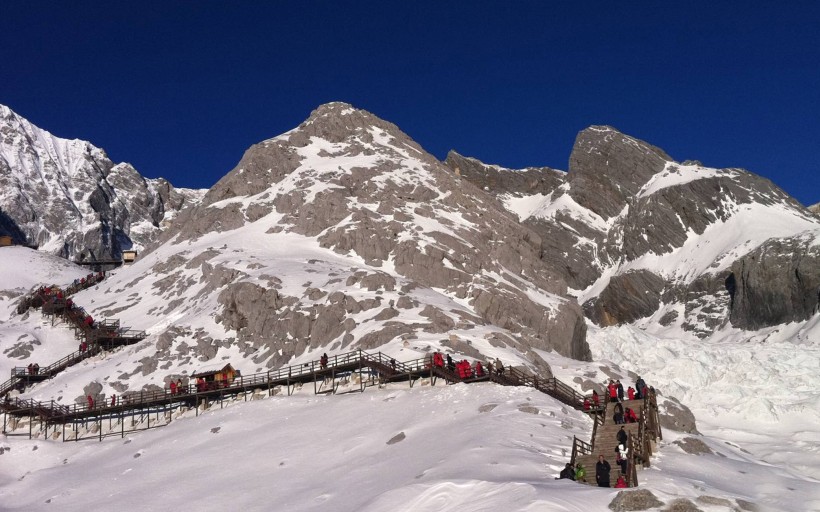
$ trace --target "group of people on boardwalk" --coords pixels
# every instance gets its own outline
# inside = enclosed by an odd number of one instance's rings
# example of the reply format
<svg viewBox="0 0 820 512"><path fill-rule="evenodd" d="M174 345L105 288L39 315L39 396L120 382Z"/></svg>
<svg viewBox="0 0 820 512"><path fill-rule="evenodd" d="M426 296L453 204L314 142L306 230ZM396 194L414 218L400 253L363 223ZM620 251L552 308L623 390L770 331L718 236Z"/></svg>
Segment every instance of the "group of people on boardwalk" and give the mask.
<svg viewBox="0 0 820 512"><path fill-rule="evenodd" d="M495 365L491 361L486 363L486 369L482 362L477 360L472 364L466 359L457 362L453 360L450 354L445 355L437 351L432 354L431 359L427 361L428 366L432 366L446 369L457 374L461 379L465 379L479 377L483 377L494 372L498 375L502 375L504 371L504 366L500 359L495 359Z"/></svg>
<svg viewBox="0 0 820 512"><path fill-rule="evenodd" d="M605 396L607 401L614 403L613 423L622 425L616 434L615 462L619 468L619 474L615 488L622 488L628 487L630 464L635 454L630 455L629 433L623 425L640 422L638 415L633 407L628 407L628 401L654 397L655 390L651 387L640 376L636 379L635 388L630 386L625 390L619 379L611 379L606 386ZM595 468L595 482L600 487L610 487L611 465L604 454L600 454ZM569 462L561 472L558 478L567 478L586 483L586 470L579 461L574 469ZM585 397L583 401L583 411L603 411L605 406L597 390L593 390L591 396Z"/></svg>
<svg viewBox="0 0 820 512"><path fill-rule="evenodd" d="M169 384L170 392L172 395L181 394L187 393L187 387L183 385L183 384L180 378L175 381L171 380Z"/></svg>
<svg viewBox="0 0 820 512"><path fill-rule="evenodd" d="M638 422L638 418L636 412L630 407L626 407L626 410L620 402L615 405L615 412L613 413L613 417L614 423L619 424L634 423Z"/></svg>
<svg viewBox="0 0 820 512"><path fill-rule="evenodd" d="M600 455L596 467L596 484L600 487L611 487L610 480L611 467L604 455ZM566 463L565 467L560 473L558 479L568 479L579 482L586 483L586 470L580 462L573 468L572 463ZM625 475L624 466L621 466L622 470L616 482L615 488L627 488L628 486Z"/></svg>
<svg viewBox="0 0 820 512"><path fill-rule="evenodd" d="M614 418L617 423L626 423L638 421L635 413L629 408L624 409L620 404L626 399L631 401L648 397L654 393L654 388L648 387L643 379L639 375L634 389L631 385L625 390L619 379L610 380L606 388L606 394L608 401L617 403L616 412L620 412L620 416ZM601 397L594 388L590 397L585 397L583 401L583 411L597 410L602 407Z"/></svg>

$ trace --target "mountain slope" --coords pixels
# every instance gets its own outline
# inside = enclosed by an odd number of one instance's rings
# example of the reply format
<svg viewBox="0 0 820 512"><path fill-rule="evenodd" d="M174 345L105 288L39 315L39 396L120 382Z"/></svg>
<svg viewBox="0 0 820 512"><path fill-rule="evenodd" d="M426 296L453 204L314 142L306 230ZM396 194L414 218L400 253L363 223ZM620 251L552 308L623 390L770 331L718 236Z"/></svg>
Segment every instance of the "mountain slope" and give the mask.
<svg viewBox="0 0 820 512"><path fill-rule="evenodd" d="M315 359L317 354L379 349L402 359L413 359L440 348L467 357L496 358L549 376L550 368L539 353L555 352L578 359L589 359L585 321L579 305L565 294L567 285L539 259L540 238L517 222L493 197L459 179L393 125L344 103L323 105L295 130L253 146L234 169L207 193L201 205L182 212L156 248L94 288L80 293L74 299L96 318L118 317L124 326L149 331L149 339L114 356L119 366L113 376L105 370L87 372L87 384L100 383L102 392L122 394L186 377L204 364L228 360L247 373ZM87 395L84 389L63 390L59 378L40 386L38 394L70 401Z"/></svg>
<svg viewBox="0 0 820 512"><path fill-rule="evenodd" d="M164 179L149 180L144 178L128 163L114 164L102 150L85 141L60 139L35 126L6 107L0 104L0 228L21 243L37 246L43 250L72 259L104 260L118 257L123 249L141 249L158 236L161 222L171 219L181 208L197 201L203 192L185 189L175 189Z"/></svg>

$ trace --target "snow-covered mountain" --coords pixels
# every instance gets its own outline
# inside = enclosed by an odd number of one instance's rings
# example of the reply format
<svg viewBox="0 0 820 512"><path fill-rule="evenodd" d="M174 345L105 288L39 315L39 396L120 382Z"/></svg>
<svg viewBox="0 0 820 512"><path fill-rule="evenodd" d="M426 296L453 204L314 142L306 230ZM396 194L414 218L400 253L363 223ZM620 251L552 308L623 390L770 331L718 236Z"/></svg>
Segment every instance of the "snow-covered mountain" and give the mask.
<svg viewBox="0 0 820 512"><path fill-rule="evenodd" d="M576 139L566 175L539 181L533 170L513 171L485 164L451 153L446 162L453 170L472 169L461 175L493 192L526 225L542 236L542 256L567 282L590 319L602 326L636 323L658 332L683 329L703 339L726 325L752 330L810 318L816 311L820 286L820 219L766 179L740 169L712 169L695 162L677 163L660 149L604 126L595 126L582 131ZM505 186L510 180L503 176L518 173L524 183L541 183L540 189Z"/></svg>
<svg viewBox="0 0 820 512"><path fill-rule="evenodd" d="M35 126L5 106L0 105L0 232L11 235L18 243L37 246L42 250L72 259L105 260L119 257L122 250L143 248L156 238L163 222L169 222L179 210L198 201L205 191L175 188L164 179L145 179L128 163L114 164L102 150L84 141L59 138Z"/></svg>
<svg viewBox="0 0 820 512"><path fill-rule="evenodd" d="M581 133L566 173L546 168L504 169L451 153L444 166L391 123L342 102L322 105L294 130L252 146L239 163L192 208L183 211L136 264L116 270L103 282L72 297L97 319L118 318L124 327L148 331L149 337L136 345L96 355L25 391L22 397L65 404L83 402L87 394L126 396L187 378L201 367L230 362L245 375L359 349L378 350L402 362L442 349L458 359L496 359L543 376L554 375L583 393L615 377L631 384L640 374L659 390L665 431L657 459L639 475L641 486L661 499L647 509L720 511L737 510L811 510L820 506L820 392L816 369L820 361L820 313L773 325L779 304L770 306L771 316L758 316L757 282L812 305L792 276L811 288L818 220L769 183L743 171L707 169L696 163L675 164L663 151L602 126ZM97 489L119 497L123 510L189 506L208 511L237 505L245 509L343 510L604 510L617 492L552 480L568 458L573 436L588 440L594 425L588 417L534 391L482 385L431 386L426 381L410 390L406 384L319 398L306 386L293 396L256 397L205 413L181 412L162 430L91 444L7 438L0 443L0 463L0 502L10 510L84 510L109 504ZM52 325L35 310L18 316L16 305L26 291L47 281L65 285L86 272L46 254L17 247L0 249L0 373L27 362L49 363L77 349L77 342L65 325ZM606 328L588 323L578 300L585 301L587 313ZM743 317L764 318L762 326L743 325ZM657 306L651 296L652 284L663 288ZM718 320L719 330L711 331L702 318ZM733 295L726 287L729 273L735 276ZM182 478L190 492L177 493ZM710 332L704 341L691 333Z"/></svg>

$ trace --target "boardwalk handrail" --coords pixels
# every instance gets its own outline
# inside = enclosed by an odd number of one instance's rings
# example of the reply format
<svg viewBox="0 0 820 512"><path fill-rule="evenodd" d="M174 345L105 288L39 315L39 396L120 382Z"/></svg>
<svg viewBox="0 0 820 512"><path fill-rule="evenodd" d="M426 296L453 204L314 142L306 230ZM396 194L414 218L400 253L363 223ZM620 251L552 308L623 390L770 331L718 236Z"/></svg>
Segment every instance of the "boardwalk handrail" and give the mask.
<svg viewBox="0 0 820 512"><path fill-rule="evenodd" d="M411 375L421 376L433 371L441 372L452 382L471 382L479 380L491 380L489 373L479 377L460 378L457 374L446 369L432 366L427 356L407 361L399 361L381 352L369 353L361 349L329 357L327 365L322 366L320 359L249 375L240 375L231 382L212 382L206 389L199 389L196 383L191 381L185 386L172 393L169 389L135 392L121 395L117 403L110 405L107 400L103 404L95 398L93 407L86 403L61 406L60 411L48 412L54 405L15 398L0 405L0 409L24 409L40 411L39 415L51 418L70 415L83 415L92 411L117 410L124 408L139 408L159 402L182 401L215 393L232 395L255 388L263 388L303 380L306 376L315 379L328 377L339 371L353 371L366 369L386 378ZM581 408L577 400L581 395L576 393L569 402L565 393L554 394L560 382L556 378L542 379L509 367L505 372L506 384L525 385L550 395L574 407ZM97 344L85 352L75 352L40 371L45 373L55 371L59 366L67 365L75 359L88 358L91 352L101 350Z"/></svg>

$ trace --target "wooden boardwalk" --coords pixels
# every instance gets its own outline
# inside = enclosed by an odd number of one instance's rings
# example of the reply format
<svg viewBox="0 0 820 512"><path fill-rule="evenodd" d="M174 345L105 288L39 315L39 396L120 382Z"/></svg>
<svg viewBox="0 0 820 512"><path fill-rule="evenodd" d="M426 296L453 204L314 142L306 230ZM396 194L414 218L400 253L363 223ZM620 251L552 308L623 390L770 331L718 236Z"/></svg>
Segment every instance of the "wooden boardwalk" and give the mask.
<svg viewBox="0 0 820 512"><path fill-rule="evenodd" d="M429 379L430 385L461 383L491 382L506 386L527 386L544 393L575 409L589 413L595 420L590 444L574 437L571 463L583 462L589 472L587 481L594 482L594 460L602 449L612 461L613 475L618 473L612 450L614 438L611 416L613 404L590 408L591 396L578 393L570 386L554 378L543 378L509 367L498 370L488 365L479 375L474 370L458 372L436 363L432 355L408 361L398 361L380 352L372 353L360 350L329 357L324 364L318 360L250 375L240 375L229 383L210 383L206 388L192 384L173 390L144 391L128 393L116 399L69 405L9 397L7 393L50 378L66 368L107 349L138 342L145 338L145 332L123 329L115 319L87 325L87 314L63 295L42 289L28 300L28 307L42 307L44 315L63 318L86 347L34 373L27 368L14 368L11 380L0 385L0 412L3 416L3 434L10 435L58 435L61 428L63 441L103 438L168 425L175 411L195 409L196 414L218 403L222 407L227 400L285 393L290 396L296 389L312 384L315 394L335 394L342 384L358 383L360 392L371 386L395 382L407 382L411 388L422 379ZM637 486L637 466L647 466L655 444L661 437L657 405L653 396L629 403L639 414L638 421L630 426L630 463L628 477L630 487ZM21 421L28 418L28 432L19 433Z"/></svg>

